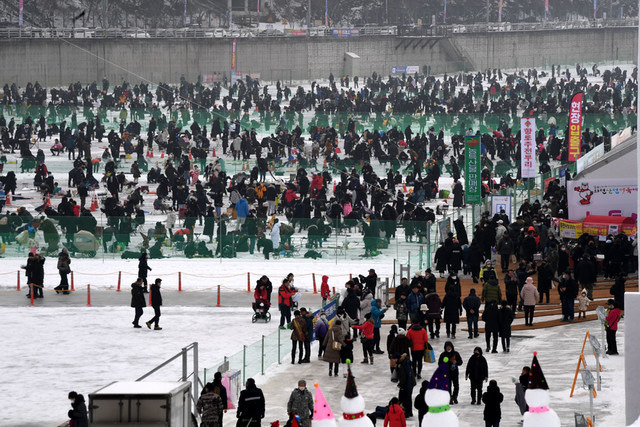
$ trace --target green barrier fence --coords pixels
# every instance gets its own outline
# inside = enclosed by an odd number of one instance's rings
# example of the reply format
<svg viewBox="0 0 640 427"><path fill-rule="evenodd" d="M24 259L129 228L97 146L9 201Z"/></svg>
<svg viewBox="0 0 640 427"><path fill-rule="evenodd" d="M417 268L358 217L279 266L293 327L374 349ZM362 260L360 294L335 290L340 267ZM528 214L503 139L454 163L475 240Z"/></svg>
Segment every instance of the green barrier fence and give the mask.
<svg viewBox="0 0 640 427"><path fill-rule="evenodd" d="M449 208L436 215L436 221L432 225L422 221L349 219L332 220L328 218L304 219L291 218L281 224L279 241L271 235L271 218L254 218L238 221L230 208L219 218L180 218L177 212L173 213L174 225L161 210L148 212L144 217L107 217L98 209L91 216L71 217L52 216L48 218L33 211L23 215L5 215L0 226L3 257L25 257L32 247L38 247L43 253L56 254L64 245L74 257L96 257L106 259L137 259L143 250L149 253L149 258L204 258L222 260L234 258L259 261L276 258L319 259L336 263L380 257L390 257L400 260L410 251L415 258L411 264L428 268L439 243L445 236L439 224L446 220L452 229L454 219L461 215L470 238L481 211L490 210L490 197L486 197L474 212L473 207ZM513 196L511 218L515 216L524 199L543 199L545 177L540 176L533 180L495 193ZM60 197L52 197L50 203L55 211L60 201ZM30 203L36 206L43 202L35 197ZM86 207L93 203L90 195ZM443 200L434 201L444 206Z"/></svg>
<svg viewBox="0 0 640 427"><path fill-rule="evenodd" d="M177 125L190 132L190 127L194 120L202 127L206 126L209 131L214 120L219 118L221 122L233 120L239 120L243 129L254 129L259 133L274 133L280 126L292 131L297 126L306 131L315 126L325 127L329 125L344 132L350 119L356 123L357 132L362 133L365 129L386 131L396 125L400 131L411 125L414 132L427 132L432 125L437 132L441 127L447 134L463 134L470 127L483 133L499 129L504 123L512 128L514 134L519 130L521 116L514 114L470 114L464 113L442 114L407 114L400 112L370 113L353 112L328 114L311 111L298 112L232 111L217 111L202 109L183 109L170 112L166 110L99 108L46 107L34 105L0 105L0 114L4 115L8 123L12 117L21 124L29 115L36 124L41 115L45 117L47 124L66 122L72 129L76 129L79 124L99 117L107 133L112 129L118 130L122 119L127 123L137 120L142 126L142 133L145 138L149 120L154 117L158 124L158 130L165 128L169 120L175 121ZM583 127L600 132L603 125L610 131L619 130L636 124L636 114L584 113L583 118ZM568 120L568 114L545 114L533 114L537 121L538 126L549 130L549 119L554 118L558 128L558 135L563 137Z"/></svg>

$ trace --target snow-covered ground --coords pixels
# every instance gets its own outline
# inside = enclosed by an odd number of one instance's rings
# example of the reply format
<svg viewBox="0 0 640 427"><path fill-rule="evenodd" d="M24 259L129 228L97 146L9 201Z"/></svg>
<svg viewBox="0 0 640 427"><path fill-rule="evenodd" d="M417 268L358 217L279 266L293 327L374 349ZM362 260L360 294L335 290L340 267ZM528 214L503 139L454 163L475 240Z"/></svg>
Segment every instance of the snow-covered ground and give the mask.
<svg viewBox="0 0 640 427"><path fill-rule="evenodd" d="M136 379L192 342L200 342L200 367L214 367L225 356L242 350L243 344L259 341L261 336L275 332L278 323L250 324L250 309L246 307L214 308L167 306L163 308L162 331L131 328L132 308L115 307L32 307L2 307L0 320L5 331L0 361L3 380L0 384L0 401L6 402L0 414L0 426L50 426L65 420L68 402L66 398L68 391L75 390L86 395L113 381ZM502 409L504 426L517 426L520 416L514 401L514 388L510 378L519 376L523 366L531 364L532 354L536 351L551 390L553 409L557 411L565 425L573 425L573 412L588 412L588 393L579 387L573 398L568 396L586 330L599 337L599 324L595 321L541 330L514 332L510 353L486 354L491 379L496 379L505 397ZM285 344L282 365L268 366L266 376L256 375L256 380L265 393L267 404L266 422L285 419L287 398L299 378L305 378L308 384L319 383L335 412L339 413L339 399L344 391L345 379L327 376L327 363L317 360L315 343L312 349L312 364L291 366L288 354L289 346ZM594 402L600 426L624 426L624 321L617 338L620 356L603 359L602 388ZM376 356L375 366L361 365L361 348L356 344L353 372L370 413L379 405L385 405L397 391L389 379L387 355ZM460 375L460 404L453 407L463 426L477 426L483 407L469 406L469 385ZM485 346L482 338L474 340L459 337L454 344L466 363L476 345ZM180 362L176 361L167 368L149 377L150 381L177 380L180 376ZM425 365L422 379L429 379L436 365ZM437 353L441 352L445 337L431 341ZM589 351L585 351L589 367L593 370L596 362ZM235 425L235 418L231 410L224 425ZM417 426L416 416L407 425ZM282 337L286 343L289 335L284 330ZM388 328L384 327L382 336L385 341ZM148 309L142 319L152 317Z"/></svg>

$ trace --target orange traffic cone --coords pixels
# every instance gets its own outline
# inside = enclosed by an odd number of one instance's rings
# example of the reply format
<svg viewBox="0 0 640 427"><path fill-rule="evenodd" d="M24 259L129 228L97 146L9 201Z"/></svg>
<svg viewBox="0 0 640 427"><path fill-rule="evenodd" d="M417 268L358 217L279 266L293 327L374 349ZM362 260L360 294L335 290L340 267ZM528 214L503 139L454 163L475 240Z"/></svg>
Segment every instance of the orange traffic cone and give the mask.
<svg viewBox="0 0 640 427"><path fill-rule="evenodd" d="M94 194L92 198L91 208L90 208L92 212L93 212L97 211L98 207L98 201L96 195Z"/></svg>
<svg viewBox="0 0 640 427"><path fill-rule="evenodd" d="M153 151L151 148L148 153L148 157L151 158L155 157L154 156Z"/></svg>
<svg viewBox="0 0 640 427"><path fill-rule="evenodd" d="M164 150L162 150L161 153L161 159L164 159L165 155Z"/></svg>
<svg viewBox="0 0 640 427"><path fill-rule="evenodd" d="M6 201L5 206L11 206L11 196L10 194L6 194Z"/></svg>
<svg viewBox="0 0 640 427"><path fill-rule="evenodd" d="M193 160L193 157L190 151L189 153L189 160Z"/></svg>

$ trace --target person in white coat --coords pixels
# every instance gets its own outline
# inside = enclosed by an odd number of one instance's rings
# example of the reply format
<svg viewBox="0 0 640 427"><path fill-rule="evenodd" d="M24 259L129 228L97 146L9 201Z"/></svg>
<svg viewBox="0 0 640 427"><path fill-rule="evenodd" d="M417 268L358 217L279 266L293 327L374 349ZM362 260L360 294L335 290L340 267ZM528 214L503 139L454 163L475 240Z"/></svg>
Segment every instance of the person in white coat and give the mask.
<svg viewBox="0 0 640 427"><path fill-rule="evenodd" d="M279 248L280 240L280 230L281 224L277 218L276 218L273 225L270 236L273 244L273 249L276 250Z"/></svg>

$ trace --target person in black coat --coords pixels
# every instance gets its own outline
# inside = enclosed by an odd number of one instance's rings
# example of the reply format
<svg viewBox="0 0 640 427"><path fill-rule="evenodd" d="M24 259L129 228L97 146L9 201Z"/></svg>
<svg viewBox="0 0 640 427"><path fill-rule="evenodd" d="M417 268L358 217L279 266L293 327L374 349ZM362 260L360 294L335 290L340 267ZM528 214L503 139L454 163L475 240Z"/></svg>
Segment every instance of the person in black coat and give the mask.
<svg viewBox="0 0 640 427"><path fill-rule="evenodd" d="M624 312L624 301L625 287L626 277L624 272L620 272L617 277L615 281L614 285L611 286L610 290L610 294L613 295L618 308Z"/></svg>
<svg viewBox="0 0 640 427"><path fill-rule="evenodd" d="M454 285L447 287L445 296L442 302L442 306L444 309L444 319L446 327L447 338L451 338L455 339L456 328L462 314L462 306L460 296L457 292Z"/></svg>
<svg viewBox="0 0 640 427"><path fill-rule="evenodd" d="M488 381L488 365L486 360L482 353L482 349L479 347L475 347L472 355L467 364L465 378L471 382L471 404L481 404L482 388L482 383Z"/></svg>
<svg viewBox="0 0 640 427"><path fill-rule="evenodd" d="M162 297L160 289L162 280L163 279L157 278L154 284L151 285L151 305L154 310L154 317L146 323L147 327L151 330L151 324L155 322L154 330L163 330L159 325L159 320L161 316Z"/></svg>
<svg viewBox="0 0 640 427"><path fill-rule="evenodd" d="M134 328L142 328L139 324L139 320L143 313L143 308L146 307L146 303L142 286L143 281L139 277L131 286L131 296L132 294L131 303L131 307L135 309L135 316L133 322Z"/></svg>
<svg viewBox="0 0 640 427"><path fill-rule="evenodd" d="M68 410L68 416L71 421L71 425L74 427L88 427L89 425L87 413L87 408L85 402L84 396L81 394L77 394L74 390L68 394L68 397L71 402L72 409Z"/></svg>
<svg viewBox="0 0 640 427"><path fill-rule="evenodd" d="M425 380L426 381L422 381L421 387L419 392L414 401L414 406L417 410L418 408L419 425L422 425L422 420L424 416L425 416L429 409L428 405L426 403L425 398L425 394L428 389L429 382Z"/></svg>
<svg viewBox="0 0 640 427"><path fill-rule="evenodd" d="M463 207L464 205L464 190L462 184L457 180L455 180L452 192L454 196L453 205L454 209L456 207Z"/></svg>
<svg viewBox="0 0 640 427"><path fill-rule="evenodd" d="M507 301L503 300L498 314L499 334L501 341L503 352L510 352L511 325L514 319L514 314L510 307Z"/></svg>
<svg viewBox="0 0 640 427"><path fill-rule="evenodd" d="M259 427L261 423L261 419L264 418L265 412L265 399L262 390L256 387L254 378L249 378L246 382L246 388L240 392L240 393L236 415L238 419L238 425L250 427Z"/></svg>
<svg viewBox="0 0 640 427"><path fill-rule="evenodd" d="M448 358L447 364L449 367L450 378L449 385L449 391L451 396L450 400L450 404L458 404L457 398L459 391L459 367L463 365L463 361L459 353L455 351L453 343L450 341L446 341L444 345L444 350L439 357L438 366L445 362L444 361L445 357Z"/></svg>
<svg viewBox="0 0 640 427"><path fill-rule="evenodd" d="M469 336L467 337L470 339L479 337L478 330L479 311L481 304L481 300L476 294L475 288L471 288L468 296L464 299L463 303L463 307L466 312L467 323Z"/></svg>
<svg viewBox="0 0 640 427"><path fill-rule="evenodd" d="M138 270L138 277L142 279L144 284L143 289L143 293L148 293L147 284L147 279L148 271L153 270L148 266L147 259L147 253L143 251L139 259Z"/></svg>
<svg viewBox="0 0 640 427"><path fill-rule="evenodd" d="M358 320L359 320L358 312L360 308L360 301L353 289L349 288L347 290L347 295L342 303L340 307L344 309L344 310L348 316L359 324ZM357 330L354 330L354 338L357 337Z"/></svg>
<svg viewBox="0 0 640 427"><path fill-rule="evenodd" d="M222 372L215 372L213 381L206 384L201 392L201 395L212 391L218 395L219 395L223 403L223 409L226 410L228 409L228 396L227 391L225 387L222 383Z"/></svg>
<svg viewBox="0 0 640 427"><path fill-rule="evenodd" d="M460 245L468 245L469 243L468 237L463 221L463 216L459 216L454 222L453 220L454 227L456 231L457 240L459 241Z"/></svg>
<svg viewBox="0 0 640 427"><path fill-rule="evenodd" d="M493 353L497 353L499 326L499 313L497 303L492 301L486 305L481 319L485 322L485 330L486 348L487 354L490 350ZM493 344L491 348L491 339L493 336Z"/></svg>
<svg viewBox="0 0 640 427"><path fill-rule="evenodd" d="M367 276L360 275L360 280L364 287L368 288L370 291L374 299L377 297L375 295L377 283L377 275L374 269L370 269Z"/></svg>
<svg viewBox="0 0 640 427"><path fill-rule="evenodd" d="M565 270L558 284L558 292L560 297L562 308L563 321L573 321L574 317L574 308L575 299L578 293L578 287L575 281L571 276L571 270Z"/></svg>
<svg viewBox="0 0 640 427"><path fill-rule="evenodd" d="M444 273L446 270L449 263L449 252L445 246L443 244L435 251L434 262L436 265L436 269L440 274L440 278L444 277Z"/></svg>
<svg viewBox="0 0 640 427"><path fill-rule="evenodd" d="M587 296L589 300L593 301L593 288L596 281L596 270L590 257L586 253L578 263L576 267L576 278L579 282L582 287L587 290Z"/></svg>
<svg viewBox="0 0 640 427"><path fill-rule="evenodd" d="M498 427L501 417L501 409L500 405L502 402L504 397L499 388L495 380L491 380L486 392L482 395L482 402L485 403L484 414L485 426L490 427Z"/></svg>
<svg viewBox="0 0 640 427"><path fill-rule="evenodd" d="M546 304L549 304L550 294L550 290L552 286L552 282L554 275L552 268L544 259L541 264L538 268L538 282L539 300L539 304L543 304L543 296L547 295L546 296Z"/></svg>

